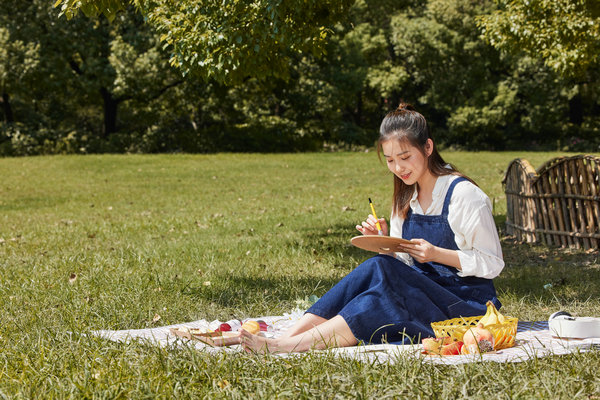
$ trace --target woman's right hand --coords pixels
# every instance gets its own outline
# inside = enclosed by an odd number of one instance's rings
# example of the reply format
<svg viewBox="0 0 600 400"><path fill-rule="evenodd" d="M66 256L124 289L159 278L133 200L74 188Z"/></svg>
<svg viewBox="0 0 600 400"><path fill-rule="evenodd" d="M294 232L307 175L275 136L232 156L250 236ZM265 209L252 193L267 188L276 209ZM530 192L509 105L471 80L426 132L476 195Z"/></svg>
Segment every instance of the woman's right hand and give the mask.
<svg viewBox="0 0 600 400"><path fill-rule="evenodd" d="M370 213L366 221L363 221L361 225L356 225L356 229L364 235L378 235L378 231L377 229L376 222L379 221L382 230L382 234L387 236L389 231L387 223L385 218L379 218L378 220L372 215Z"/></svg>

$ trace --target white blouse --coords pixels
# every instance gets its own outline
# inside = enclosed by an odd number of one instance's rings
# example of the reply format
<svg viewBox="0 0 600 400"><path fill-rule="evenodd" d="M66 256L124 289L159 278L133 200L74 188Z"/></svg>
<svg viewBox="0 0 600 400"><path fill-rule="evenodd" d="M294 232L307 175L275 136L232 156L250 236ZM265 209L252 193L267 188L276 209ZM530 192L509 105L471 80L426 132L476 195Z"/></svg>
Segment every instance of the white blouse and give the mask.
<svg viewBox="0 0 600 400"><path fill-rule="evenodd" d="M448 222L455 235L455 241L459 249L458 254L462 270L457 272L459 276L473 276L491 279L499 275L504 266L503 257L497 230L493 219L491 202L489 198L480 188L468 181L464 181L456 184L449 206L448 215ZM417 198L418 194L416 190L410 202L412 213L426 215L438 215L442 213L443 205L447 191L451 182L459 177L455 175L445 175L437 178L433 192L433 201L427 210L423 211ZM405 219L393 214L390 223L390 236L402 237L402 226ZM409 265L414 265L414 261L411 256L406 253L395 253L397 258Z"/></svg>

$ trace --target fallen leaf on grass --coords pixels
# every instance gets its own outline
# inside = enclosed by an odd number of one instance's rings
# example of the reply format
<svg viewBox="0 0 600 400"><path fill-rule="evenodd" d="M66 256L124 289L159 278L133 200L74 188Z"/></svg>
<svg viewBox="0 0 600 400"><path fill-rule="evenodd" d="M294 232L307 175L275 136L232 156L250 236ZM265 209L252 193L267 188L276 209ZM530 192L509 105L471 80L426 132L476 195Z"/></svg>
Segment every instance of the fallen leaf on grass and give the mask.
<svg viewBox="0 0 600 400"><path fill-rule="evenodd" d="M222 389L223 389L231 384L226 380L224 378L222 381L218 382L218 386Z"/></svg>
<svg viewBox="0 0 600 400"><path fill-rule="evenodd" d="M154 323L158 322L161 318L162 317L158 314L155 314L152 320L153 324Z"/></svg>

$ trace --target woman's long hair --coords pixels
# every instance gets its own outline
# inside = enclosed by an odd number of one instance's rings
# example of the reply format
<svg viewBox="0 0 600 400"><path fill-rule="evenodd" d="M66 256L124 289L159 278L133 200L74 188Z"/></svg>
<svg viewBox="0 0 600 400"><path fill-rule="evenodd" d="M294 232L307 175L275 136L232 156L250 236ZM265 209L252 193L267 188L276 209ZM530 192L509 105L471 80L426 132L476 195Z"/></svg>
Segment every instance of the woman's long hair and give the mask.
<svg viewBox="0 0 600 400"><path fill-rule="evenodd" d="M380 127L380 135L378 140L377 149L379 158L381 159L382 143L391 140L407 140L410 144L418 149L422 154L426 156L425 147L428 139L432 139L428 127L427 122L423 115L416 111L412 105L401 102L397 109L388 113L383 120ZM392 214L406 218L410 205L410 201L414 192L414 185L407 185L398 177L394 173L394 184L393 205ZM432 152L428 158L428 170L435 176L449 175L452 174L462 176L474 183L471 179L463 175L452 165L447 164L439 153L434 142Z"/></svg>

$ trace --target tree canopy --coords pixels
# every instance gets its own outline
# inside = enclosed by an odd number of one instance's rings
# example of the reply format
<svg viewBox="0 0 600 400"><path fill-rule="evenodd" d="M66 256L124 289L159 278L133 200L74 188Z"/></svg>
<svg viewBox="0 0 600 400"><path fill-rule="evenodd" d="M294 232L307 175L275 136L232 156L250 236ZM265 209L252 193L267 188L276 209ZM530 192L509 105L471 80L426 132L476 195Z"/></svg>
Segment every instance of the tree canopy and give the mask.
<svg viewBox="0 0 600 400"><path fill-rule="evenodd" d="M494 0L353 0L336 24L332 13L322 20L332 21L329 26L310 22L308 32L326 26L327 36L315 42L303 35L307 48L287 47L270 37L274 30L269 27L260 38L278 58L271 62L263 44L256 52L243 44L267 22L247 20L248 5L282 7L277 15L292 15L302 22L320 6L307 0L308 14L300 6L293 10L273 0L220 2L222 10L217 10L211 1L202 12L218 22L222 11L233 6L239 22L249 24L239 46L230 51L245 66L230 70L212 59L208 64L170 64L186 54L205 57L193 39L180 53L151 19L154 14L166 24L180 24L171 31L184 42L206 28L185 25L201 16L185 16L185 7L203 1L158 2L61 0L56 8L45 0L3 0L0 5L0 155L59 153L130 152L300 151L374 145L382 117L402 100L411 103L428 118L435 139L440 146L475 150L542 149L597 150L600 142L600 67L589 50L595 42L580 45L590 55L584 69L570 72L552 67L535 50L500 49L482 37L482 20L505 10ZM214 51L227 51L227 42L238 43L233 28L222 32L224 49L214 45ZM205 38L219 38L214 25ZM299 41L301 37L296 31L283 34ZM289 4L300 4L301 0L290 0ZM97 18L86 18L83 11Z"/></svg>
<svg viewBox="0 0 600 400"><path fill-rule="evenodd" d="M484 36L494 47L512 52L526 51L530 56L543 60L548 67L565 76L578 78L586 75L590 69L597 68L600 62L600 2L596 0L499 0L499 9L481 17L480 22Z"/></svg>
<svg viewBox="0 0 600 400"><path fill-rule="evenodd" d="M144 15L145 19L160 35L160 40L168 46L171 53L170 64L182 70L184 74L193 73L205 78L222 82L235 83L250 78L287 78L292 55L308 52L318 56L323 53L326 41L332 32L331 27L343 18L352 2L351 0L257 0L249 1L227 0L219 1L207 0L59 0L54 5L61 8L61 13L72 19L80 10L89 16L105 15L110 21L131 4Z"/></svg>

